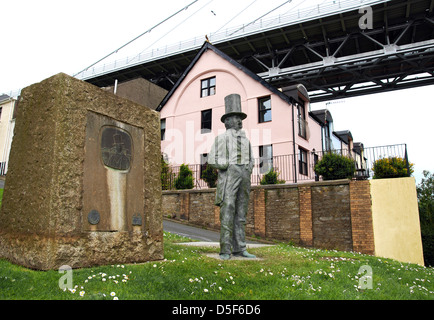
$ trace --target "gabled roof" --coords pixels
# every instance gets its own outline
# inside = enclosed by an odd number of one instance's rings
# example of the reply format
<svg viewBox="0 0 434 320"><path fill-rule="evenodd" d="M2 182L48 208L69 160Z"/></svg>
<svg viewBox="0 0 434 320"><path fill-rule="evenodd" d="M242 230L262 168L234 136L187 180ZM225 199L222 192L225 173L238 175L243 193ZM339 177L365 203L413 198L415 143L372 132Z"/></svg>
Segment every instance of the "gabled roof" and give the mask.
<svg viewBox="0 0 434 320"><path fill-rule="evenodd" d="M160 111L165 105L194 66L201 57L204 52L211 50L218 55L233 65L233 66L242 71L247 75L258 82L265 87L270 91L278 96L289 104L293 104L294 101L292 97L290 97L268 83L256 74L251 71L218 49L208 42L206 41L192 61L172 88L164 98L158 107L157 107L156 111Z"/></svg>
<svg viewBox="0 0 434 320"><path fill-rule="evenodd" d="M300 99L298 95L301 94L304 98L306 101L310 101L310 98L307 90L305 86L299 83L294 85L285 87L282 88L282 92L283 92L287 95L294 98L296 100Z"/></svg>
<svg viewBox="0 0 434 320"><path fill-rule="evenodd" d="M359 142L354 142L353 145L353 151L360 155L363 150L364 150L364 146L363 143Z"/></svg>
<svg viewBox="0 0 434 320"><path fill-rule="evenodd" d="M8 100L10 97L9 96L5 94L1 94L0 97L0 102L2 102L4 100Z"/></svg>
<svg viewBox="0 0 434 320"><path fill-rule="evenodd" d="M343 141L347 144L349 144L349 139L353 140L353 138L351 132L349 130L345 130L343 131L339 131L333 132L339 139Z"/></svg>
<svg viewBox="0 0 434 320"><path fill-rule="evenodd" d="M327 123L333 122L333 119L331 114L329 110L325 109L320 109L322 110L314 110L309 112L309 113L313 119L314 118L319 124L324 125Z"/></svg>

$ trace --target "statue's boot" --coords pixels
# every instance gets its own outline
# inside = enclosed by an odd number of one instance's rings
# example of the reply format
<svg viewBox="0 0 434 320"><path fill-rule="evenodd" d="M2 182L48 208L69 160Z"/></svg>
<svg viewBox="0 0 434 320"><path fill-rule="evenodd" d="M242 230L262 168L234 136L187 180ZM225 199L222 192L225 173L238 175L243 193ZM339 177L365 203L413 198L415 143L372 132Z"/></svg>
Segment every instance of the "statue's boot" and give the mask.
<svg viewBox="0 0 434 320"><path fill-rule="evenodd" d="M237 257L242 257L252 259L256 258L256 256L247 252L248 251L244 251L240 252L234 253L232 254Z"/></svg>

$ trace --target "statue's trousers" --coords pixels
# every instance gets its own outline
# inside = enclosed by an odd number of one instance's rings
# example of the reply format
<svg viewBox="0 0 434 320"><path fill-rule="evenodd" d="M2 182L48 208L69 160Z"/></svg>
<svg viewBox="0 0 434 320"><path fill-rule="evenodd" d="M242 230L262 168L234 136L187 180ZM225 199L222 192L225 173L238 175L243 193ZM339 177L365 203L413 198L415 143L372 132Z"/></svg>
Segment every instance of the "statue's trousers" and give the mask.
<svg viewBox="0 0 434 320"><path fill-rule="evenodd" d="M251 175L250 171L246 165L242 165L230 164L228 167L223 201L220 205L220 221L221 225L220 246L220 254L229 254L242 252L246 250L245 231L246 216L248 208L251 184L250 175Z"/></svg>

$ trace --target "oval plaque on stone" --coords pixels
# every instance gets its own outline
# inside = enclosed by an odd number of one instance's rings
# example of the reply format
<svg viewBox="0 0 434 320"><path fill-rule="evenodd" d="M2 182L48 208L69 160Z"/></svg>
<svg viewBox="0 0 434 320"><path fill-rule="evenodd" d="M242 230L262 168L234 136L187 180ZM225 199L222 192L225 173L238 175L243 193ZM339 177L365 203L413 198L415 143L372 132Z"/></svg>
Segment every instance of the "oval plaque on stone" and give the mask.
<svg viewBox="0 0 434 320"><path fill-rule="evenodd" d="M96 210L91 210L88 214L88 222L93 225L95 225L99 223L100 219L100 215L98 211Z"/></svg>
<svg viewBox="0 0 434 320"><path fill-rule="evenodd" d="M101 154L104 165L110 168L124 171L129 170L132 156L132 142L129 133L119 128L108 126L103 127L101 137Z"/></svg>

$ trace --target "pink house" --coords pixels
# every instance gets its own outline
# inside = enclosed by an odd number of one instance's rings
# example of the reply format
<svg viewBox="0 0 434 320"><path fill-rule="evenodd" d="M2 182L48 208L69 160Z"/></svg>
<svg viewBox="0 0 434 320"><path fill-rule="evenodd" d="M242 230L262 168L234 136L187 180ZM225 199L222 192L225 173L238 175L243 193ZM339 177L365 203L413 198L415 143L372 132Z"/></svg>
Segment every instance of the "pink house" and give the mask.
<svg viewBox="0 0 434 320"><path fill-rule="evenodd" d="M322 152L321 125L309 114L309 98L306 89L301 85L277 89L207 42L205 42L201 49L175 85L162 101L157 109L161 115L161 151L171 165L190 164L205 164L207 155L210 150L216 136L226 130L220 119L225 112L224 97L235 92L241 96L242 111L248 115L243 122L243 128L251 142L254 154L258 161L252 175L258 178L272 167L281 173L280 178L288 182L296 182L300 180L314 179L312 168L316 152Z"/></svg>

